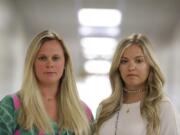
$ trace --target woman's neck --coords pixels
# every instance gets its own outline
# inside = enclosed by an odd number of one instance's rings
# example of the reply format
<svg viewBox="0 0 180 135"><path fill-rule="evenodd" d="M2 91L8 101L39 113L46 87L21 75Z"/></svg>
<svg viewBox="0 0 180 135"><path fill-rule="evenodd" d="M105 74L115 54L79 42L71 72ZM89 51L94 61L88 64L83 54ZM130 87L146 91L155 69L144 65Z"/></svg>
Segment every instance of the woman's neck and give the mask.
<svg viewBox="0 0 180 135"><path fill-rule="evenodd" d="M42 94L42 98L44 105L46 111L50 118L54 121L58 122L57 107L57 96L59 85L41 85L39 86L40 90L41 94Z"/></svg>
<svg viewBox="0 0 180 135"><path fill-rule="evenodd" d="M132 103L137 102L143 100L145 93L145 87L138 87L134 88L124 88L123 91L123 102L126 103Z"/></svg>
<svg viewBox="0 0 180 135"><path fill-rule="evenodd" d="M40 92L41 90L42 97L49 100L50 99L55 99L58 91L58 85L42 85L38 86L40 87Z"/></svg>
<svg viewBox="0 0 180 135"><path fill-rule="evenodd" d="M124 92L123 95L123 102L126 103L132 103L137 102L143 100L145 93L145 91L141 91L141 92L131 94L127 93Z"/></svg>

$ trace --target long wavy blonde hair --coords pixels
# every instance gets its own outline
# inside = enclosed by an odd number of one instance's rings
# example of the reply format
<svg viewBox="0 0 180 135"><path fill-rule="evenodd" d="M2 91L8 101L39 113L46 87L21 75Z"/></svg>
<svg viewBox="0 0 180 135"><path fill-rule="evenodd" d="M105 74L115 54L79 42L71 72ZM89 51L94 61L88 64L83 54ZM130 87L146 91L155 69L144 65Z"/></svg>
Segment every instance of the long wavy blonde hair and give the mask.
<svg viewBox="0 0 180 135"><path fill-rule="evenodd" d="M34 126L43 131L49 133L53 134L53 130L51 124L50 119L45 109L40 92L35 74L34 69L34 63L38 52L43 43L50 40L55 40L59 42L62 47L64 52L65 62L65 69L63 74L59 82L59 88L57 97L58 123L59 128L74 132L77 135L86 135L90 134L90 129L89 124L85 110L82 105L79 98L73 73L72 68L71 59L66 47L64 43L58 35L54 32L46 30L40 33L34 38L29 47L26 55L24 71L23 81L21 89L18 93L21 100L21 106L20 111L18 117L18 123L25 129L30 129Z"/></svg>
<svg viewBox="0 0 180 135"><path fill-rule="evenodd" d="M142 50L144 54L146 59L150 66L150 72L148 78L146 82L146 91L144 99L141 103L141 109L140 107L142 117L144 117L147 121L148 122L147 127L147 135L160 135L160 127L159 108L159 104L163 96L163 92L164 78L160 68L157 63L152 50L152 46L150 42L144 35L140 34L133 34L119 43L117 47L113 58L109 75L110 80L112 89L112 93L110 97L101 102L100 107L101 105L101 111L100 111L95 124L97 134L99 134L99 130L102 124L107 120L113 116L121 107L123 100L123 88L124 86L123 81L119 72L119 70L120 60L126 48L133 45L138 45Z"/></svg>

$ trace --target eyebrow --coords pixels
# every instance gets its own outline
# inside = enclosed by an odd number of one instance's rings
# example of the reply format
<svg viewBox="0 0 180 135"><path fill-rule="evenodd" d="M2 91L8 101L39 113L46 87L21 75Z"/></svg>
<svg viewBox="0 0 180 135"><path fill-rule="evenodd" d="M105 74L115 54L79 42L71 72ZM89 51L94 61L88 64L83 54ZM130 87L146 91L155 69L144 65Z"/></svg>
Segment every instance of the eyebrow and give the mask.
<svg viewBox="0 0 180 135"><path fill-rule="evenodd" d="M40 53L38 55L42 56L46 56L48 55L44 53ZM60 56L60 54L56 53L57 54L53 54L53 56Z"/></svg>
<svg viewBox="0 0 180 135"><path fill-rule="evenodd" d="M146 58L142 55L141 56L137 56L134 58ZM129 59L126 57L122 56L121 59Z"/></svg>

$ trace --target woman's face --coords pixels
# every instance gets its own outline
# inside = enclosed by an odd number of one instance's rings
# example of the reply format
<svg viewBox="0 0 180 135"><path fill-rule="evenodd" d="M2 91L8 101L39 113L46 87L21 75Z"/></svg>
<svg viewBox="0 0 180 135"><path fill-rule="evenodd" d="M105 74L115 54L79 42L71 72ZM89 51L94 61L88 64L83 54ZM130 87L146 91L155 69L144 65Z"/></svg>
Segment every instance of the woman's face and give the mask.
<svg viewBox="0 0 180 135"><path fill-rule="evenodd" d="M150 70L150 66L147 62L141 48L137 45L133 45L127 48L126 48L121 58L119 68L120 73L123 80L127 89L131 89L131 90L144 88L145 86L146 81L148 77Z"/></svg>
<svg viewBox="0 0 180 135"><path fill-rule="evenodd" d="M49 85L55 84L56 86L59 82L60 78L61 78L64 71L65 60L64 55L63 49L58 41L54 40L49 40L51 41L46 41L41 47L37 55L34 65L34 70L39 83L42 85Z"/></svg>

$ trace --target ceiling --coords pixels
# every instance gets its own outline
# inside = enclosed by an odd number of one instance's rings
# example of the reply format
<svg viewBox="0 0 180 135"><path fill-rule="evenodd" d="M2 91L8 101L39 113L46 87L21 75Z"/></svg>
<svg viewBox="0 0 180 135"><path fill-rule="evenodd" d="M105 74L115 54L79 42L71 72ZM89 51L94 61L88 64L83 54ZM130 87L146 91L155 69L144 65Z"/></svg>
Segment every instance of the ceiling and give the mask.
<svg viewBox="0 0 180 135"><path fill-rule="evenodd" d="M136 33L138 32L143 33L149 37L155 43L162 47L168 46L172 39L172 36L176 28L176 26L180 17L180 0L14 0L13 4L17 13L21 17L19 17L23 22L28 41L36 34L41 31L49 28L54 30L58 32L69 46L70 51L73 58L73 62L77 76L84 74L83 68L83 64L86 59L83 57L81 48L80 43L81 36L78 31L80 25L78 21L77 13L80 8L102 8L119 9L122 13L122 22L120 26L119 25L120 34L114 37L119 40L123 37L130 35L132 33Z"/></svg>

